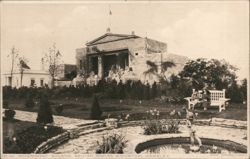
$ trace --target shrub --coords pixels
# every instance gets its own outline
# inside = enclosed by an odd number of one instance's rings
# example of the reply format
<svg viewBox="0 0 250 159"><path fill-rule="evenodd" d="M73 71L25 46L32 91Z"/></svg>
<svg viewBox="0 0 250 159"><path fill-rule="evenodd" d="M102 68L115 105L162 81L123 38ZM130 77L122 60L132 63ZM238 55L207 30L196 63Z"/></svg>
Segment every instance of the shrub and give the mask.
<svg viewBox="0 0 250 159"><path fill-rule="evenodd" d="M170 120L167 124L167 130L164 131L167 133L178 133L179 131L179 125L180 121L174 120Z"/></svg>
<svg viewBox="0 0 250 159"><path fill-rule="evenodd" d="M30 153L34 152L35 148L43 142L50 138L51 138L59 134L64 132L64 130L60 127L51 126L47 126L47 128L46 130L43 126L35 125L37 126L32 126L23 131L18 133L16 137L16 142L15 147L11 147L13 141L10 141L6 140L5 143L6 143L4 146L4 153Z"/></svg>
<svg viewBox="0 0 250 159"><path fill-rule="evenodd" d="M143 127L144 131L145 136L146 135L159 134L163 133L163 129L162 128L163 126L161 122L157 120L149 120L145 122L145 126Z"/></svg>
<svg viewBox="0 0 250 159"><path fill-rule="evenodd" d="M90 115L91 119L96 120L100 120L101 119L102 111L100 108L99 101L98 103L98 99L95 95L94 99L91 109Z"/></svg>
<svg viewBox="0 0 250 159"><path fill-rule="evenodd" d="M3 100L3 106L4 108L8 108L9 107L9 103L8 100Z"/></svg>
<svg viewBox="0 0 250 159"><path fill-rule="evenodd" d="M171 120L167 122L166 123L158 120L148 120L144 122L146 123L145 124L143 128L144 130L144 134L147 135L159 134L166 133L178 133L179 131L179 121L175 120Z"/></svg>
<svg viewBox="0 0 250 159"><path fill-rule="evenodd" d="M46 95L42 95L40 99L40 106L38 111L37 122L38 123L45 124L54 122L53 121L53 117L52 112L49 101L48 102L48 97Z"/></svg>
<svg viewBox="0 0 250 159"><path fill-rule="evenodd" d="M9 109L4 111L5 117L7 120L13 120L16 113L14 110Z"/></svg>
<svg viewBox="0 0 250 159"><path fill-rule="evenodd" d="M126 146L127 140L125 140L125 137L121 135L117 134L114 134L107 137L104 137L103 136L101 145L97 140L97 146L98 144L96 151L97 154L107 154L105 153L114 154L122 154L123 152L123 150Z"/></svg>
<svg viewBox="0 0 250 159"><path fill-rule="evenodd" d="M61 104L57 106L56 105L55 111L59 114L61 114L63 111L63 105Z"/></svg>
<svg viewBox="0 0 250 159"><path fill-rule="evenodd" d="M179 129L179 121L175 119L169 119L168 121L158 120L159 119L160 111L156 109L148 111L147 112L147 118L145 122L143 127L145 136L146 135L158 134L167 133L178 133ZM179 118L181 115L179 112L177 113L176 112L174 109L171 113L170 111L170 116L173 117L177 114L179 115L176 116Z"/></svg>
<svg viewBox="0 0 250 159"><path fill-rule="evenodd" d="M28 108L33 108L35 105L34 101L31 95L28 95L27 99L26 97L25 106Z"/></svg>

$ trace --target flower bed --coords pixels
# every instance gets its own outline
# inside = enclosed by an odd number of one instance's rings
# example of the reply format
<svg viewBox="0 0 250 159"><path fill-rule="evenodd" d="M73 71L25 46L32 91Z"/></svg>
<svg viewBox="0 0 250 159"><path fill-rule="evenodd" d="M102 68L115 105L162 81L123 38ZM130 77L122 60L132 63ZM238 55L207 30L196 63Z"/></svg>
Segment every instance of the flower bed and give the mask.
<svg viewBox="0 0 250 159"><path fill-rule="evenodd" d="M178 133L179 131L179 127L180 121L176 119L170 119L166 121L167 120L159 120L160 112L159 110L155 109L153 110L147 111L147 119L144 124L143 128L144 130L144 134L147 135L157 134L168 133ZM172 117L177 116L175 115L181 116L181 113L174 110L170 112L170 116Z"/></svg>
<svg viewBox="0 0 250 159"><path fill-rule="evenodd" d="M110 135L106 137L103 136L102 141L102 143L99 143L97 140L97 146L98 144L96 151L97 154L104 154L109 153L114 154L112 153L117 154L121 154L123 153L123 149L126 147L126 143L129 141L125 140L125 137L119 134L113 134L111 135Z"/></svg>
<svg viewBox="0 0 250 159"><path fill-rule="evenodd" d="M5 146L4 153L30 153L34 152L35 148L40 144L48 139L53 137L66 131L61 128L61 127L50 126L46 126L34 125L36 126L32 126L21 132L16 135L17 136L12 138L14 139L5 139L4 146Z"/></svg>

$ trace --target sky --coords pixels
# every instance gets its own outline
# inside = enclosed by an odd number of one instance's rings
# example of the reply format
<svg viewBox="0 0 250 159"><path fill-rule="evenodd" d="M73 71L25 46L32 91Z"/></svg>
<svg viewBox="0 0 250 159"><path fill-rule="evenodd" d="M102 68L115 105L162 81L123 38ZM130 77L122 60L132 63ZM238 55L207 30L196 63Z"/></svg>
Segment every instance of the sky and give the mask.
<svg viewBox="0 0 250 159"><path fill-rule="evenodd" d="M94 39L106 33L106 29L110 27L112 33L130 34L133 30L137 36L146 37L167 43L168 47L168 53L176 54L186 56L192 59L203 57L208 58L224 59L239 68L237 74L240 79L248 77L249 69L249 1L185 1L151 2L150 1L140 2L97 2L93 3L89 2L75 2L30 2L26 3L16 2L3 2L1 7L1 58L2 72L10 71L10 59L6 57L10 53L13 46L19 51L20 56L24 56L29 60L28 64L32 69L36 70L40 69L40 60L53 44L55 42L57 47L63 56L63 63L75 64L75 48L85 47L85 43ZM108 14L111 9L112 15Z"/></svg>

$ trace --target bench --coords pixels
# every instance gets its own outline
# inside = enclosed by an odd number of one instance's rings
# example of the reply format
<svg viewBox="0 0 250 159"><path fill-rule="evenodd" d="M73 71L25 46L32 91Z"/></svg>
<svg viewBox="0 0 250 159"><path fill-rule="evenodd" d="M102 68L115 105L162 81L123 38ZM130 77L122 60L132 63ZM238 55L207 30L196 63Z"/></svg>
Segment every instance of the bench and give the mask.
<svg viewBox="0 0 250 159"><path fill-rule="evenodd" d="M226 102L230 100L229 98L225 98L225 89L221 90L209 90L210 94L210 106L215 106L219 107L219 112L221 112L221 111L226 109ZM195 100L190 97L185 97L187 98L183 98L188 101L188 109L189 109L193 108L194 110L194 106L198 103L200 103L202 102L196 99ZM202 90L199 90L198 93L198 97L201 98L202 98ZM193 93L195 90L196 89L193 89Z"/></svg>

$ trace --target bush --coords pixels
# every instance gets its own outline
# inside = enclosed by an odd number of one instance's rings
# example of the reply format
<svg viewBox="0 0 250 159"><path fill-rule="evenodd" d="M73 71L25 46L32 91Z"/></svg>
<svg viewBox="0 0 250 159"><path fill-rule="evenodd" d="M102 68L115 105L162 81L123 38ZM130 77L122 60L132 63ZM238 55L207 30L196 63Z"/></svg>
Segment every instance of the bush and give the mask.
<svg viewBox="0 0 250 159"><path fill-rule="evenodd" d="M3 100L3 106L4 108L8 108L9 107L9 103L8 100Z"/></svg>
<svg viewBox="0 0 250 159"><path fill-rule="evenodd" d="M61 104L57 106L56 105L55 111L59 114L61 114L63 111L63 105Z"/></svg>
<svg viewBox="0 0 250 159"><path fill-rule="evenodd" d="M146 135L159 134L163 133L163 131L162 127L163 127L162 123L158 120L149 120L145 122L145 126L143 127L144 131L145 136Z"/></svg>
<svg viewBox="0 0 250 159"><path fill-rule="evenodd" d="M170 133L178 133L179 131L179 123L181 123L177 120L170 120L167 124L167 129L163 132Z"/></svg>
<svg viewBox="0 0 250 159"><path fill-rule="evenodd" d="M46 95L42 95L40 99L40 106L38 111L37 122L38 123L45 124L54 122L53 121L53 117L52 112L49 101L48 102L48 97Z"/></svg>
<svg viewBox="0 0 250 159"><path fill-rule="evenodd" d="M13 120L16 113L14 110L9 109L4 111L5 117L7 120Z"/></svg>
<svg viewBox="0 0 250 159"><path fill-rule="evenodd" d="M174 121L173 119L169 121L165 123L166 122L162 122L158 120L149 120L145 121L145 124L143 128L144 130L144 134L147 135L159 134L166 133L178 133L179 131L179 121L175 120Z"/></svg>
<svg viewBox="0 0 250 159"><path fill-rule="evenodd" d="M35 104L33 99L29 94L27 98L26 97L25 106L28 108L32 108L36 105Z"/></svg>
<svg viewBox="0 0 250 159"><path fill-rule="evenodd" d="M160 112L159 110L155 109L153 110L147 111L147 119L144 124L143 128L144 130L144 134L147 135L157 134L168 133L178 133L179 127L179 121L175 119L171 119L167 121L159 120ZM180 114L179 111L177 114L176 111L174 109L170 114L171 117L175 117L174 116L179 113ZM178 118L180 118L180 116L182 115L177 115Z"/></svg>
<svg viewBox="0 0 250 159"><path fill-rule="evenodd" d="M91 109L90 118L94 120L100 120L101 119L102 111L100 108L98 100L98 99L95 95L94 99Z"/></svg>
<svg viewBox="0 0 250 159"><path fill-rule="evenodd" d="M126 146L127 140L125 140L125 137L121 135L117 134L114 134L107 137L103 137L102 139L102 143L101 144L97 141L98 146L96 150L96 153L99 154L108 154L106 153L113 154L122 154L123 152L123 150Z"/></svg>
<svg viewBox="0 0 250 159"><path fill-rule="evenodd" d="M17 134L16 139L16 143L14 144L13 141L10 141L6 140L4 146L4 153L30 153L34 152L35 148L43 142L50 138L54 137L55 136L64 132L64 131L61 127L47 126L47 128L46 130L43 126L35 125L37 126L32 126L25 130ZM10 147L12 146L10 145L15 145L15 147Z"/></svg>

